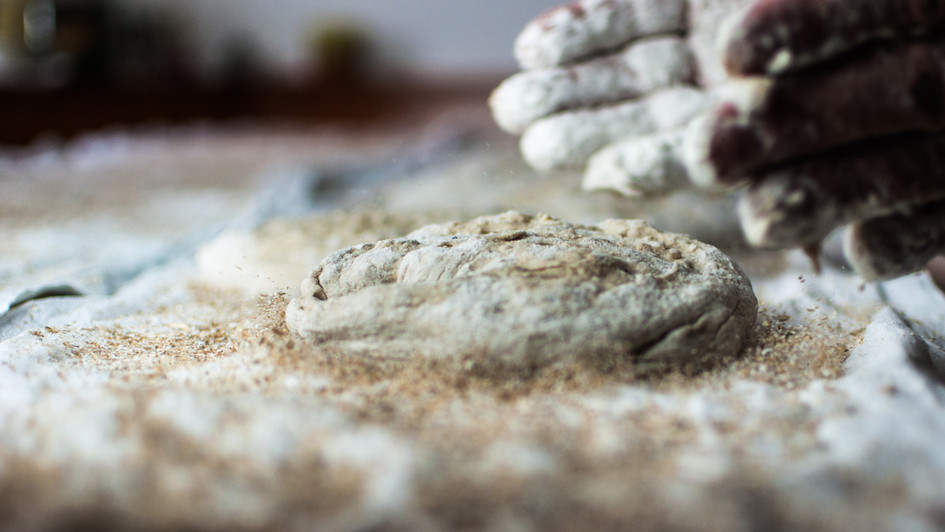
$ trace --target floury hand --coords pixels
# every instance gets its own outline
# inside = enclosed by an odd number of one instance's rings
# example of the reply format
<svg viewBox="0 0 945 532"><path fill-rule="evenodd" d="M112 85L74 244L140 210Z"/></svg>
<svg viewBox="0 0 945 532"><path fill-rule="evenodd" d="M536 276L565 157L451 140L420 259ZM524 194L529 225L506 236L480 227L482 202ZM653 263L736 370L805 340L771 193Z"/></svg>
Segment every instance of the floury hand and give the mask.
<svg viewBox="0 0 945 532"><path fill-rule="evenodd" d="M945 251L945 57L945 0L774 0L744 1L586 0L552 10L526 26L517 44L517 55L525 71L505 82L493 95L492 104L497 121L509 131L523 132L522 152L536 169L585 168L584 187L613 189L628 194L665 192L695 183L717 188L748 184L739 213L748 240L757 246L817 248L826 233L847 224L846 250L852 265L867 279L891 278L920 269L930 257Z"/></svg>
<svg viewBox="0 0 945 532"><path fill-rule="evenodd" d="M689 186L688 174L682 164L682 142L686 125L707 110L713 100L706 88L726 78L714 47L717 28L723 18L746 4L747 0L584 0L547 11L526 26L516 42L516 55L524 71L506 80L494 93L490 101L497 123L511 133L522 134L521 147L524 158L536 169L586 168L584 186L590 189L615 189L626 194L665 192Z"/></svg>
<svg viewBox="0 0 945 532"><path fill-rule="evenodd" d="M816 248L829 231L846 224L845 251L848 259L859 273L870 280L892 278L916 271L945 249L945 36L945 1L867 0L760 0L733 18L723 42L724 64L735 79L720 96L720 102L688 139L692 176L704 184L748 184L739 213L748 240L756 246Z"/></svg>

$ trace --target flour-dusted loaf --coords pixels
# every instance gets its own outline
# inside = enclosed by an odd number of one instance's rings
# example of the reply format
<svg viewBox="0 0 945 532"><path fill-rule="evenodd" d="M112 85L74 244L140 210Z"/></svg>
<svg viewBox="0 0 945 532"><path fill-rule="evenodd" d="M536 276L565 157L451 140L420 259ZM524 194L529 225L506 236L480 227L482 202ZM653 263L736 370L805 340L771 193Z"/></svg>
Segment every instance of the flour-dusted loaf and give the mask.
<svg viewBox="0 0 945 532"><path fill-rule="evenodd" d="M610 220L595 226L575 225L548 217L508 213L461 223L426 227L407 237L354 247L331 254L303 283L301 296L289 305L285 319L290 329L308 340L360 354L379 357L421 357L496 368L538 367L557 362L628 358L646 367L701 365L738 352L755 321L757 303L746 275L720 250L680 235L659 232L642 221Z"/></svg>

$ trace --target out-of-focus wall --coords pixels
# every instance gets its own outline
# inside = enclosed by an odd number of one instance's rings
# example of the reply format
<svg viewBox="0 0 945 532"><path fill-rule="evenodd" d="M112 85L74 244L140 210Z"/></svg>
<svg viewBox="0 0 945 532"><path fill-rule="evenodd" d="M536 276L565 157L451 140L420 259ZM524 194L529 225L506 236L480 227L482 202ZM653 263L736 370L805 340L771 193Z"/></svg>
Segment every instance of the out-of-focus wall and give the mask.
<svg viewBox="0 0 945 532"><path fill-rule="evenodd" d="M238 36L249 39L260 57L276 73L291 74L293 70L303 68L309 58L304 44L311 29L321 21L343 19L354 21L363 26L379 41L382 58L388 65L397 63L424 74L442 75L486 72L499 73L515 70L511 44L523 24L543 10L563 2L559 0L201 0L120 0L130 5L146 5L177 10L186 32L194 42L190 44L205 72L214 72L222 62L226 44Z"/></svg>

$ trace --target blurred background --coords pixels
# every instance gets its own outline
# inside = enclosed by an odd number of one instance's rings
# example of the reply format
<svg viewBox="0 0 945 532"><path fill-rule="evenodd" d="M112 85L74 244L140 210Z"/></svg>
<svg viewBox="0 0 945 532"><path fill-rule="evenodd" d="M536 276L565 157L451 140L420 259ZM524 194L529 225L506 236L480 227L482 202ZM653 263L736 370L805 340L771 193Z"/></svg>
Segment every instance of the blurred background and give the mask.
<svg viewBox="0 0 945 532"><path fill-rule="evenodd" d="M523 23L559 1L549 0L398 0L392 3L369 0L0 0L0 144L26 144L43 135L67 136L105 126L235 119L280 120L307 123L363 123L396 114L405 114L458 100L484 101L492 87L515 69L511 46Z"/></svg>

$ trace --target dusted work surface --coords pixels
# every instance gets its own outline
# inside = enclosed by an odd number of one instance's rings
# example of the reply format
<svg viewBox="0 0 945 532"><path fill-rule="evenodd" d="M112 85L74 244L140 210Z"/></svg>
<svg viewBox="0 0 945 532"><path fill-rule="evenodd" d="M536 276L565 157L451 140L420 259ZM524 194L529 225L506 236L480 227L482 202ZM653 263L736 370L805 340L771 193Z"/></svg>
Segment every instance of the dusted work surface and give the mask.
<svg viewBox="0 0 945 532"><path fill-rule="evenodd" d="M454 117L454 127L392 128L374 132L173 130L92 136L66 146L5 154L0 163L0 519L12 529L97 528L443 529L562 530L605 528L724 530L786 526L809 529L920 530L941 528L945 513L945 384L945 300L924 274L874 286L829 266L817 277L800 253L748 253L733 236L730 199L689 195L644 202L581 192L575 175L535 176L523 166L509 140ZM426 224L465 220L510 209L553 216L576 223L598 223L609 218L644 218L660 229L689 233L729 251L749 274L761 307L747 347L697 374L641 372L631 364L563 363L501 374L422 359L381 359L295 338L284 325L285 308L305 276L331 251L406 234Z"/></svg>

